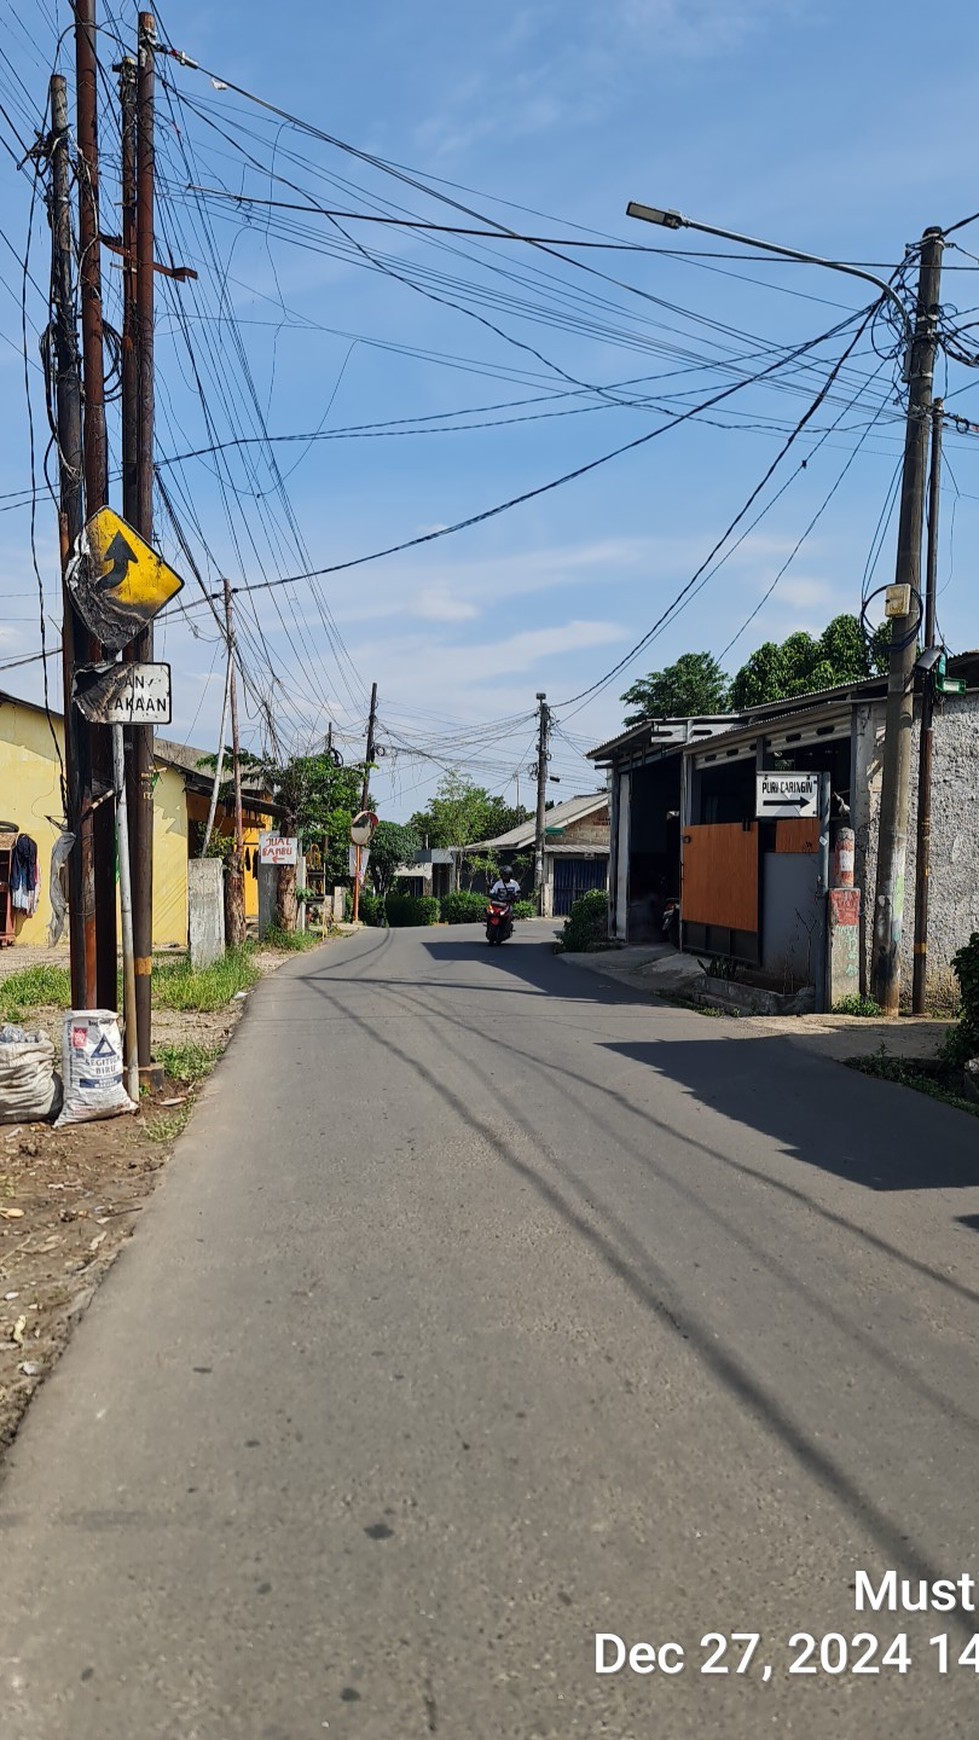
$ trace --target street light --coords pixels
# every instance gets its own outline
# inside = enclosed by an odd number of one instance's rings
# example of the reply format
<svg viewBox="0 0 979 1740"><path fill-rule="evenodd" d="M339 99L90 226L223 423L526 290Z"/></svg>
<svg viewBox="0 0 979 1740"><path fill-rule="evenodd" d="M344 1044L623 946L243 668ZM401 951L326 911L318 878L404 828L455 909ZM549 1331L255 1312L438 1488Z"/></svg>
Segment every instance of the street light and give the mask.
<svg viewBox="0 0 979 1740"><path fill-rule="evenodd" d="M913 335L913 325L902 300L892 286L877 276L859 267L772 243L691 219L678 211L656 208L632 200L627 206L625 215L672 230L686 228L775 254L781 257L819 266L862 279L874 285L896 308L901 318L905 341L910 345Z"/></svg>
<svg viewBox="0 0 979 1740"><path fill-rule="evenodd" d="M937 225L924 230L919 253L919 278L914 322L893 286L861 267L828 259L692 220L680 212L629 202L626 215L672 230L687 228L787 258L829 269L870 283L899 311L906 350L905 378L909 385L895 585L907 589L906 598L921 597L921 553L929 429L932 418L934 371L939 339L938 324L943 230ZM906 614L892 618L885 731L878 830L878 846L870 988L887 1016L899 1014L906 840L910 797L916 626Z"/></svg>

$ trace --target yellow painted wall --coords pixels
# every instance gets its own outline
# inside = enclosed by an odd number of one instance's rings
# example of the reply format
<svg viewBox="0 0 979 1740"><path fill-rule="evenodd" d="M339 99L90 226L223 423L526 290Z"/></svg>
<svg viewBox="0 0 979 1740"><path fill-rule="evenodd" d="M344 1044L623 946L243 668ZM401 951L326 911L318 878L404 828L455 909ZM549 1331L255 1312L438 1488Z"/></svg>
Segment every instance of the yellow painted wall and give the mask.
<svg viewBox="0 0 979 1740"><path fill-rule="evenodd" d="M258 881L254 871L260 832L271 830L274 825L272 815L250 810L246 807L243 814L243 833L246 855L246 872L244 880L245 919L258 918ZM210 800L201 793L191 791L186 794L187 815L191 823L206 824ZM214 827L215 833L230 839L234 834L234 819L220 802L217 808Z"/></svg>
<svg viewBox="0 0 979 1740"><path fill-rule="evenodd" d="M0 821L15 823L19 831L31 835L37 843L40 878L38 911L31 917L17 914L17 942L46 946L51 912L49 892L51 850L59 834L62 806L58 752L63 755L63 729L60 720L53 715L53 731L44 713L12 701L0 700ZM188 830L183 776L169 768L159 767L154 796L155 831L154 850L154 947L187 945L187 878Z"/></svg>

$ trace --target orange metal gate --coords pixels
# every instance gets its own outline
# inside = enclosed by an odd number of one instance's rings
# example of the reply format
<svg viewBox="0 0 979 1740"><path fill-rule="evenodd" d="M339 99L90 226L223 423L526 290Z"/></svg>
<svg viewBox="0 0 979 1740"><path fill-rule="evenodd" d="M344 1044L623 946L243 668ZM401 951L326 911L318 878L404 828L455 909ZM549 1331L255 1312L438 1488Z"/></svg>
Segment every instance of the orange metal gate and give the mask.
<svg viewBox="0 0 979 1740"><path fill-rule="evenodd" d="M759 958L760 901L758 824L718 823L689 826L683 835L681 914L687 945L755 960Z"/></svg>

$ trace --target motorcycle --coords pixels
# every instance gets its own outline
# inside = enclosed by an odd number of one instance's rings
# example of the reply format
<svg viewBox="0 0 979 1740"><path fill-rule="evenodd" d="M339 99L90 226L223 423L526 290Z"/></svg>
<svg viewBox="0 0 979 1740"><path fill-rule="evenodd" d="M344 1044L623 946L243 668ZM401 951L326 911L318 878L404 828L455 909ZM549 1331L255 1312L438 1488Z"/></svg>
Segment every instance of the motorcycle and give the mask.
<svg viewBox="0 0 979 1740"><path fill-rule="evenodd" d="M499 945L513 934L512 903L498 899L490 898L486 908L486 938L490 946Z"/></svg>

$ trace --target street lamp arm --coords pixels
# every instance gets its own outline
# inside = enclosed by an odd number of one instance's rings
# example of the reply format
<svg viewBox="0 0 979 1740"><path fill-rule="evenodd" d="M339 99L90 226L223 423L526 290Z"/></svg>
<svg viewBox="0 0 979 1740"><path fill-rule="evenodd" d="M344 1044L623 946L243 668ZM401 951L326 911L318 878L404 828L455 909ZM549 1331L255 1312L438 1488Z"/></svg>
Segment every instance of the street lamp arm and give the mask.
<svg viewBox="0 0 979 1740"><path fill-rule="evenodd" d="M832 260L693 220L676 211L653 208L634 201L627 204L626 215L670 229L687 228L801 262L819 266L861 279L875 286L896 308L900 314L906 342L910 343L913 337L913 324L901 299L892 286L874 274L856 266Z"/></svg>

